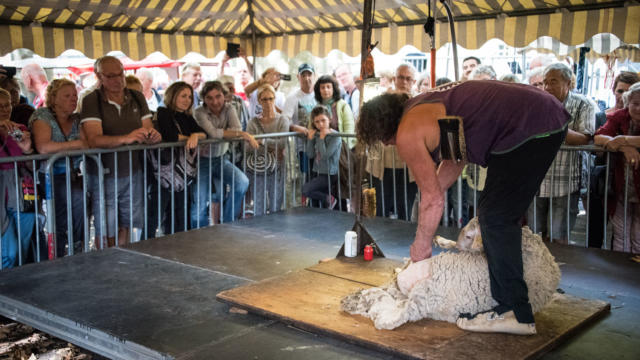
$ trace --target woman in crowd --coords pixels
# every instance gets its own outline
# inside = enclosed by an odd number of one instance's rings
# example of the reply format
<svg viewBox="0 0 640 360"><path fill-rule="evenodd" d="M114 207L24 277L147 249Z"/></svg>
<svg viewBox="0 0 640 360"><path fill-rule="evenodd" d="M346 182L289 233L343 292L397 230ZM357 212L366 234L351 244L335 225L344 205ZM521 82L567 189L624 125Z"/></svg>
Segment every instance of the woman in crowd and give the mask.
<svg viewBox="0 0 640 360"><path fill-rule="evenodd" d="M308 139L306 147L306 152L309 158L314 160L313 170L318 175L303 185L302 192L303 196L315 200L324 202L324 206L331 209L335 206L336 200L332 193L337 193L336 189L337 183L337 176L339 169L339 163L341 140L339 136L326 136L336 130L329 128L330 118L330 114L326 108L321 106L316 106L312 111L310 115L312 128L308 134Z"/></svg>
<svg viewBox="0 0 640 360"><path fill-rule="evenodd" d="M416 84L416 88L418 93L423 93L427 92L430 88L430 76L427 74L423 75L423 77L422 75Z"/></svg>
<svg viewBox="0 0 640 360"><path fill-rule="evenodd" d="M323 105L328 111L330 115L330 128L342 133L354 133L355 129L355 124L352 111L348 104L341 98L339 86L336 79L332 76L328 75L324 75L317 80L314 87L315 98L318 104ZM345 138L350 148L354 147L356 138Z"/></svg>
<svg viewBox="0 0 640 360"><path fill-rule="evenodd" d="M170 85L164 93L164 106L158 107L157 111L158 129L164 142L173 142L186 140L184 152L196 152L199 140L206 138L204 131L198 125L192 115L193 98L193 88L184 81L177 81ZM168 234L177 231L187 231L189 211L185 212L185 206L187 202L187 192L190 186L186 186L182 191L174 191L172 195L170 187L161 191L160 206L165 217L162 225L164 234ZM179 157L174 156L174 161L179 161Z"/></svg>
<svg viewBox="0 0 640 360"><path fill-rule="evenodd" d="M230 222L235 220L240 214L244 197L249 185L249 181L246 175L227 158L226 154L230 143L224 142L204 147L201 152L199 189L192 192L193 196L191 201L192 227L209 225L207 207L212 181L209 180L209 172L215 182L216 195L212 202L216 203L223 202L222 222ZM224 99L229 93L228 89L219 81L208 81L202 86L201 95L204 104L196 108L194 116L199 126L205 131L209 138L218 139L223 139L241 138L248 142L251 149L257 149L258 143L249 133L242 131L242 126L233 106ZM227 185L231 188L231 192L226 194ZM214 219L214 224L219 219Z"/></svg>
<svg viewBox="0 0 640 360"><path fill-rule="evenodd" d="M265 214L268 208L271 213L280 210L284 197L284 182L285 176L283 164L283 159L287 138L282 136L281 138L265 139L258 139L259 149L248 149L245 157L247 168L247 174L251 183L250 188L254 197L254 216ZM266 84L259 87L257 91L258 101L262 108L262 115L252 118L247 127L247 133L254 135L287 132L289 128L289 123L286 117L276 112L275 102L276 92L272 85ZM269 154L264 161L260 160L265 153ZM268 195L269 206L264 202Z"/></svg>
<svg viewBox="0 0 640 360"><path fill-rule="evenodd" d="M635 254L640 254L640 155L638 151L640 147L640 83L634 83L622 96L624 107L607 115L607 121L595 134L594 144L603 146L608 150L620 152L621 154L615 157L614 174L614 200L608 202L609 212L612 216L613 232L613 250L624 251L624 238L629 239L630 251ZM629 180L626 190L625 188L625 167L629 166ZM627 213L624 212L624 202L625 190L628 200ZM625 215L627 219L625 229Z"/></svg>
<svg viewBox="0 0 640 360"><path fill-rule="evenodd" d="M47 107L41 107L34 112L29 121L29 126L33 135L35 149L41 154L50 154L88 148L87 144L79 126L80 117L75 111L78 99L75 83L65 78L53 80L48 86L46 92L46 101ZM63 256L73 249L74 252L82 251L83 235L83 193L82 180L77 176L78 172L80 156L71 160L71 169L67 169L66 160L62 158L53 164L53 188L55 209L56 245L57 256ZM67 197L66 174L69 174L71 182L71 193L69 197L71 204L72 234L68 233L67 218ZM73 246L65 249L73 238ZM41 170L44 172L44 162Z"/></svg>
<svg viewBox="0 0 640 360"><path fill-rule="evenodd" d="M0 246L2 250L1 268L13 267L21 264L26 258L34 228L35 220L35 213L21 211L21 202L17 195L22 196L22 189L18 189L18 194L16 194L16 177L14 163L0 163L0 225L1 241ZM32 154L31 136L25 126L9 121L12 109L10 92L0 88L0 158ZM18 163L19 168L23 165Z"/></svg>
<svg viewBox="0 0 640 360"><path fill-rule="evenodd" d="M12 112L11 113L11 121L20 124L27 126L28 125L28 121L34 110L32 106L28 105L26 99L20 95L20 87L18 81L13 77L8 78L6 77L0 80L0 88L7 90L11 95Z"/></svg>

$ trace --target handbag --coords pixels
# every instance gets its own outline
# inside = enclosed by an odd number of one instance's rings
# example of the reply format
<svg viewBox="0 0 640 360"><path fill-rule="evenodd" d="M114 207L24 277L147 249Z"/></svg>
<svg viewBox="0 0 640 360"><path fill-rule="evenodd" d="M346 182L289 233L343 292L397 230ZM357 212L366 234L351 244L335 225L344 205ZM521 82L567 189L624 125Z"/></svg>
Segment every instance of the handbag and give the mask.
<svg viewBox="0 0 640 360"><path fill-rule="evenodd" d="M277 166L277 159L275 154L271 151L263 152L265 151L258 151L257 153L253 152L250 152L245 155L246 166L251 172L260 174L265 173L270 173L274 172Z"/></svg>
<svg viewBox="0 0 640 360"><path fill-rule="evenodd" d="M148 158L152 166L154 175L159 181L162 188L169 189L173 187L173 191L178 192L182 191L189 185L190 185L197 174L196 155L196 151L190 151L184 148L161 149L160 160L156 155L155 151L147 151ZM172 111L172 119L179 133L184 135L174 116ZM171 161L171 154L173 151L173 167Z"/></svg>

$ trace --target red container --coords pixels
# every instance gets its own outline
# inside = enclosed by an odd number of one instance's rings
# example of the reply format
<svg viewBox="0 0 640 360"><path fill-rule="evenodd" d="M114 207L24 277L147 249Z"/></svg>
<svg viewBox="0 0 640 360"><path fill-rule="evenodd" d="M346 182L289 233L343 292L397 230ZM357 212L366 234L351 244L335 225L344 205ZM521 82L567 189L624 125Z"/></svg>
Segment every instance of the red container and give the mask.
<svg viewBox="0 0 640 360"><path fill-rule="evenodd" d="M370 245L366 245L364 249L364 260L367 261L371 261L373 258L373 247Z"/></svg>

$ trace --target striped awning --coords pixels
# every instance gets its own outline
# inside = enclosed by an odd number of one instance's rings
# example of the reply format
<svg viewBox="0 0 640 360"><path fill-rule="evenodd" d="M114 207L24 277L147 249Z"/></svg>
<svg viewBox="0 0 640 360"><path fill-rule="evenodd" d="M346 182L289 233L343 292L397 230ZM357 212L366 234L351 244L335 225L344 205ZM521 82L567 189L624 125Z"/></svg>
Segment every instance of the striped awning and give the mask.
<svg viewBox="0 0 640 360"><path fill-rule="evenodd" d="M180 58L192 50L211 58L226 47L227 41L239 42L252 56L251 40L255 33L257 46L254 55L264 56L273 50L281 50L291 57L306 50L317 56L324 56L334 48L355 57L360 51L363 0L180 0L73 0L69 1L47 0L2 0L0 7L0 53L4 54L18 48L27 48L44 57L54 57L71 47L94 59L112 50L121 50L133 59L140 59L155 51L160 51L171 58ZM601 0L464 0L450 2L455 21L458 44L469 49L478 48L489 39L498 38L515 47L524 47L544 36L549 36L565 46L573 46L590 41L595 34L612 33L625 44L640 44L640 6L637 2ZM379 41L379 49L386 53L395 53L406 44L426 51L431 44L422 27L428 14L427 0L377 0L374 21L373 41ZM451 40L443 6L435 0L434 15L436 19L435 47L439 47ZM614 50L603 48L605 52Z"/></svg>

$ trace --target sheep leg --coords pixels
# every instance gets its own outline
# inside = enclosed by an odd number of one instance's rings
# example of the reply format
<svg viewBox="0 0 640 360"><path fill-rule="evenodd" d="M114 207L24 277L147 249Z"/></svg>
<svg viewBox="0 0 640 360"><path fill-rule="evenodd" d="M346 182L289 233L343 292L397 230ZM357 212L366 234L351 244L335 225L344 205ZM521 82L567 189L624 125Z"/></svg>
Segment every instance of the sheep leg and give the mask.
<svg viewBox="0 0 640 360"><path fill-rule="evenodd" d="M442 237L438 235L439 236L435 236L433 240L433 244L443 249L451 249L456 248L457 244L456 242Z"/></svg>
<svg viewBox="0 0 640 360"><path fill-rule="evenodd" d="M397 281L397 285L400 290L404 295L408 295L415 285L420 281L427 279L431 277L431 266L430 259L426 259L421 261L413 263L400 273L398 274Z"/></svg>

